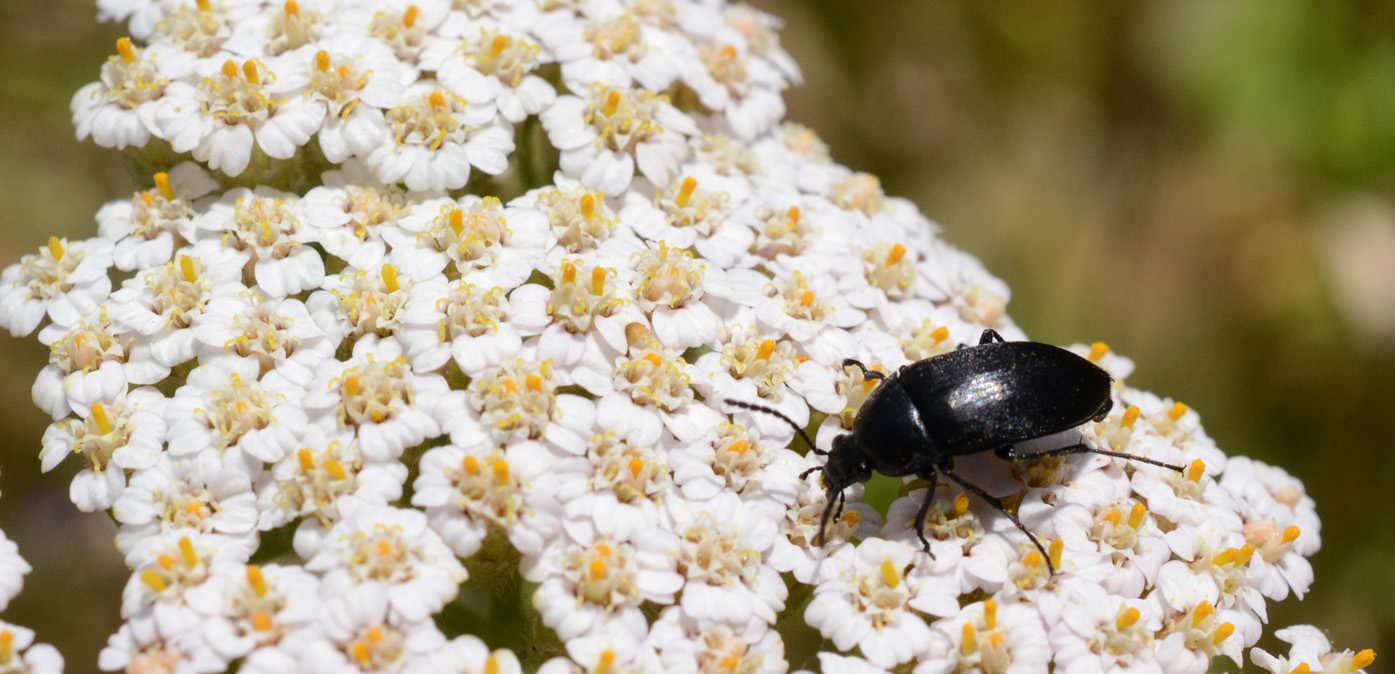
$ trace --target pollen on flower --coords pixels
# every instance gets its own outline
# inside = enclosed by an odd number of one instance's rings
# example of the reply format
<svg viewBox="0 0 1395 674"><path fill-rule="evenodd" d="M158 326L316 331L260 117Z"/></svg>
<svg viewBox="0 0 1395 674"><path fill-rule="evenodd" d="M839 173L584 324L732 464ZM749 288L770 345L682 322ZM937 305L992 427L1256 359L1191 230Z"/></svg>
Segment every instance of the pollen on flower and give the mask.
<svg viewBox="0 0 1395 674"><path fill-rule="evenodd" d="M439 337L442 342L448 342L465 335L476 337L497 332L501 323L505 320L505 303L503 289L496 286L487 290L461 280L451 284L450 294L438 302L438 309L444 311L444 318L438 323Z"/></svg>
<svg viewBox="0 0 1395 674"><path fill-rule="evenodd" d="M134 110L142 104L160 97L169 81L162 76L158 66L151 60L144 58L144 50L132 45L129 37L121 37L116 43L118 54L109 58L102 67L100 76L103 87L101 95L107 103L117 105L126 110Z"/></svg>
<svg viewBox="0 0 1395 674"><path fill-rule="evenodd" d="M645 44L640 24L630 14L623 14L612 18L592 21L584 29L583 39L593 44L592 55L599 60L615 60L636 63L646 55L648 50Z"/></svg>
<svg viewBox="0 0 1395 674"><path fill-rule="evenodd" d="M50 363L58 366L65 374L77 372L87 373L99 368L103 362L126 362L128 355L126 347L129 340L119 339L104 307L93 322L81 322L50 346Z"/></svg>
<svg viewBox="0 0 1395 674"><path fill-rule="evenodd" d="M752 248L752 252L771 261L780 255L797 255L804 251L805 238L810 234L810 228L799 207L793 205L782 211L762 206L758 213L761 224L757 230L757 236Z"/></svg>
<svg viewBox="0 0 1395 674"><path fill-rule="evenodd" d="M459 145L465 142L473 128L464 124L460 119L465 115L468 104L463 98L438 88L427 94L418 97L406 104L392 108L386 114L385 119L391 128L396 146L410 145L436 151L448 144Z"/></svg>
<svg viewBox="0 0 1395 674"><path fill-rule="evenodd" d="M315 41L319 25L324 19L318 12L303 11L296 0L289 0L282 4L280 11L271 12L267 28L267 54L279 55Z"/></svg>
<svg viewBox="0 0 1395 674"><path fill-rule="evenodd" d="M631 503L641 500L658 501L671 483L672 477L670 470L650 449L633 446L609 432L593 436L588 445L587 456L594 468L592 483L594 490L613 492L621 503Z"/></svg>
<svg viewBox="0 0 1395 674"><path fill-rule="evenodd" d="M309 517L317 517L324 526L329 526L338 519L337 503L340 497L354 492L358 487L357 475L360 462L356 449L350 450L337 441L332 441L325 450L317 455L310 448L300 448L295 454L301 472L279 481L275 499L276 503L287 510ZM345 468L345 463L352 467L352 471ZM349 460L342 461L335 456Z"/></svg>
<svg viewBox="0 0 1395 674"><path fill-rule="evenodd" d="M662 240L657 249L648 249L638 254L635 269L639 280L635 288L635 300L638 306L647 313L662 305L677 309L690 301L697 301L703 296L702 281L705 275L705 267L695 262L689 251L669 247Z"/></svg>
<svg viewBox="0 0 1395 674"><path fill-rule="evenodd" d="M339 415L340 423L360 426L367 423L382 423L394 417L403 408L410 406L413 400L413 388L408 378L411 373L407 362L401 358L386 362L377 362L370 358L366 364L346 369L338 381L342 398Z"/></svg>
<svg viewBox="0 0 1395 674"><path fill-rule="evenodd" d="M885 207L886 198L878 178L874 175L866 173L854 173L834 185L832 200L840 209L860 211L867 215L873 215Z"/></svg>
<svg viewBox="0 0 1395 674"><path fill-rule="evenodd" d="M553 277L553 289L547 305L547 312L554 322L574 333L586 333L590 331L596 318L609 316L626 301L616 296L617 291L614 281L616 269L597 266L589 267L580 260L565 259Z"/></svg>
<svg viewBox="0 0 1395 674"><path fill-rule="evenodd" d="M628 543L602 540L587 547L572 546L562 562L563 575L574 584L574 592L578 600L591 603L609 611L621 608L637 606L645 599L636 582L638 567L634 551Z"/></svg>
<svg viewBox="0 0 1395 674"><path fill-rule="evenodd" d="M341 118L346 118L352 113L359 101L359 93L367 86L372 72L362 69L359 60L348 58L334 59L326 50L320 50L313 57L313 65L309 90L312 94L330 103L332 111L336 111ZM361 190L370 188L355 188Z"/></svg>
<svg viewBox="0 0 1395 674"><path fill-rule="evenodd" d="M250 59L239 65L231 60L225 61L218 77L204 77L198 88L197 98L206 114L225 126L245 125L255 129L267 121L275 113L281 102L272 99L264 87L276 79L262 62L256 59Z"/></svg>
<svg viewBox="0 0 1395 674"><path fill-rule="evenodd" d="M771 460L771 451L767 444L760 441L752 432L741 426L723 421L716 429L712 445L714 452L711 459L713 473L725 480L729 489L736 493L740 494L759 484L759 472Z"/></svg>
<svg viewBox="0 0 1395 674"><path fill-rule="evenodd" d="M428 27L419 22L420 10L414 3L400 13L381 11L374 15L368 27L369 34L389 45L397 57L413 63L430 36Z"/></svg>
<svg viewBox="0 0 1395 674"><path fill-rule="evenodd" d="M228 8L222 3L214 5L206 0L200 0L192 5L183 2L155 26L155 33L173 46L202 58L208 58L217 54L232 33Z"/></svg>
<svg viewBox="0 0 1395 674"><path fill-rule="evenodd" d="M606 203L602 193L579 187L567 192L556 190L539 194L536 205L548 218L553 231L557 236L559 246L573 254L594 249L601 242L609 238L619 218Z"/></svg>
<svg viewBox="0 0 1395 674"><path fill-rule="evenodd" d="M113 406L109 408L99 403L93 403L89 409L90 415L86 420L70 419L59 422L71 435L71 452L82 457L86 465L93 470L99 472L105 470L115 451L126 445L134 430L131 425L128 408Z"/></svg>
<svg viewBox="0 0 1395 674"><path fill-rule="evenodd" d="M902 619L911 595L910 587L901 580L903 571L889 560L884 560L874 567L860 569L854 572L854 582L853 609L869 618L876 629L881 629Z"/></svg>
<svg viewBox="0 0 1395 674"><path fill-rule="evenodd" d="M444 206L440 214L433 221L423 240L436 250L444 253L454 263L447 268L448 277L454 279L469 271L490 268L497 261L500 247L507 244L512 234L504 217L501 202L495 197L487 196L465 209L454 206Z"/></svg>
<svg viewBox="0 0 1395 674"><path fill-rule="evenodd" d="M905 297L915 278L914 255L906 257L907 249L900 243L888 246L882 246L869 249L863 252L864 270L869 284L880 289L891 298Z"/></svg>
<svg viewBox="0 0 1395 674"><path fill-rule="evenodd" d="M237 249L252 251L252 261L286 258L302 245L296 238L302 226L302 221L282 199L254 196L237 200L231 227L225 236L225 242L232 243Z"/></svg>
<svg viewBox="0 0 1395 674"><path fill-rule="evenodd" d="M598 131L597 148L605 147L609 150L633 154L638 145L662 133L663 129L657 120L660 105L665 102L663 98L647 90L615 89L597 83L592 88L585 121Z"/></svg>
<svg viewBox="0 0 1395 674"><path fill-rule="evenodd" d="M467 394L467 401L481 416L484 423L496 431L496 437L502 439L516 436L533 439L542 439L546 428L557 416L555 390L550 361L536 362L516 359L491 368L471 382Z"/></svg>
<svg viewBox="0 0 1395 674"><path fill-rule="evenodd" d="M39 249L38 254L25 256L20 263L20 271L22 282L26 286L30 297L43 300L66 293L74 288L73 283L67 278L80 265L85 255L81 252L72 250L65 239L50 237L48 243Z"/></svg>
<svg viewBox="0 0 1395 674"><path fill-rule="evenodd" d="M761 554L728 523L707 520L690 526L684 531L678 532L682 540L677 556L678 571L692 582L705 582L710 585L719 586L741 584L750 585L755 582L761 563Z"/></svg>
<svg viewBox="0 0 1395 674"><path fill-rule="evenodd" d="M733 342L723 349L721 362L726 365L732 377L751 381L755 383L758 395L767 399L778 399L784 395L786 379L792 375L799 365L793 344L788 341L778 341L757 336L741 342Z"/></svg>
<svg viewBox="0 0 1395 674"><path fill-rule="evenodd" d="M517 87L525 76L539 67L541 47L526 39L508 35L494 29L481 28L476 38L463 41L458 50L464 57L466 61L482 74L494 76L511 87Z"/></svg>
<svg viewBox="0 0 1395 674"><path fill-rule="evenodd" d="M912 333L910 337L902 341L902 349L908 359L912 361L922 360L954 350L957 346L949 340L949 329L945 326L934 326L929 319L924 319L921 323Z"/></svg>
<svg viewBox="0 0 1395 674"><path fill-rule="evenodd" d="M208 392L207 397L210 403L207 408L195 410L217 434L218 448L222 450L234 445L248 432L265 428L273 422L272 408L281 400L267 392L256 382L246 383L234 372L222 386Z"/></svg>
<svg viewBox="0 0 1395 674"><path fill-rule="evenodd" d="M724 215L724 209L730 198L726 193L716 193L700 188L696 179L689 175L680 183L658 191L655 197L655 206L664 213L669 226L692 228L703 236L708 236L720 225Z"/></svg>
<svg viewBox="0 0 1395 674"><path fill-rule="evenodd" d="M377 275L364 270L355 270L346 289L331 291L339 302L342 313L353 327L353 335L372 333L386 336L391 334L402 325L401 314L409 296L407 290L400 285L395 267L388 264L382 264Z"/></svg>
<svg viewBox="0 0 1395 674"><path fill-rule="evenodd" d="M618 359L612 381L616 390L628 394L635 403L657 407L666 412L676 411L693 399L690 378L685 370L686 362L679 356L660 346L652 336L645 335L630 347L631 359Z"/></svg>

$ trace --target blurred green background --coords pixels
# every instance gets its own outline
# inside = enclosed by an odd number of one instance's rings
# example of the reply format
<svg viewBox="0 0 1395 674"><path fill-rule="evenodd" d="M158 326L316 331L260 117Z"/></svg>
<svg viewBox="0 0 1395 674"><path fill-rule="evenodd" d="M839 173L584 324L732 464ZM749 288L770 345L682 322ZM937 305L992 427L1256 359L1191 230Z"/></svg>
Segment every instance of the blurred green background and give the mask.
<svg viewBox="0 0 1395 674"><path fill-rule="evenodd" d="M1198 410L1222 449L1282 466L1304 480L1322 515L1324 548L1313 560L1317 579L1307 599L1270 606L1271 626L1311 623L1327 629L1338 648L1376 648L1378 672L1395 653L1395 528L1386 523L1395 469L1391 423L1395 416L1395 4L1371 2L1170 0L1153 4L762 0L755 4L788 20L782 41L804 68L807 84L788 93L790 118L817 129L839 162L880 176L888 193L912 199L944 228L944 237L978 256L1014 289L1010 313L1034 339L1057 343L1104 341L1139 364L1130 384L1181 400ZM0 264L10 264L54 236L94 236L93 214L104 200L128 197L135 186L118 154L74 141L67 103L75 90L93 79L122 30L97 23L91 2L0 0ZM71 461L47 476L38 474L38 443L48 421L29 401L28 386L48 355L36 340L0 337L0 370L10 382L0 389L0 525L34 567L23 593L1 617L30 626L69 657L69 672L95 671L96 652L119 623L119 593L127 575L111 545L114 529L102 515L80 516L67 502Z"/></svg>

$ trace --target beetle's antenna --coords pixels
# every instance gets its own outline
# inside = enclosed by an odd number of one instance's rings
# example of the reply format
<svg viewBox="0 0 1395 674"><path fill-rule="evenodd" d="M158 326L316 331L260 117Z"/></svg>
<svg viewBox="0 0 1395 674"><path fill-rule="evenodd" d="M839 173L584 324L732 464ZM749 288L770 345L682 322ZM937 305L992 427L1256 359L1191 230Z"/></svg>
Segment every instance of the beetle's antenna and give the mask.
<svg viewBox="0 0 1395 674"><path fill-rule="evenodd" d="M821 518L818 533L815 538L814 543L816 547L822 548L825 544L827 539L826 534L830 518L836 508L839 517L841 517L843 506L847 501L842 491L836 493L826 506Z"/></svg>
<svg viewBox="0 0 1395 674"><path fill-rule="evenodd" d="M805 431L786 415L776 409L765 406L732 399L725 399L724 403L737 407L753 411L762 412L776 417L786 422L804 440L811 451L819 455L827 455L828 451L819 449Z"/></svg>

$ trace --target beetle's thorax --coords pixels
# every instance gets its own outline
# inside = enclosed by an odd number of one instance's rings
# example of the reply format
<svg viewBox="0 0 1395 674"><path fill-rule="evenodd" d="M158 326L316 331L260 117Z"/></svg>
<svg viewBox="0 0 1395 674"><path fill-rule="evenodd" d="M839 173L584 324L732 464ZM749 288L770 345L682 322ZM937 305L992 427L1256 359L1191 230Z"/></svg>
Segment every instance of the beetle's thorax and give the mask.
<svg viewBox="0 0 1395 674"><path fill-rule="evenodd" d="M824 485L830 493L836 493L856 483L864 482L870 478L873 467L852 434L844 434L834 438L833 445L824 468Z"/></svg>
<svg viewBox="0 0 1395 674"><path fill-rule="evenodd" d="M854 420L853 436L860 451L876 471L891 476L914 474L931 468L941 457L933 438L928 435L919 410L903 385L898 373L885 378L863 403Z"/></svg>

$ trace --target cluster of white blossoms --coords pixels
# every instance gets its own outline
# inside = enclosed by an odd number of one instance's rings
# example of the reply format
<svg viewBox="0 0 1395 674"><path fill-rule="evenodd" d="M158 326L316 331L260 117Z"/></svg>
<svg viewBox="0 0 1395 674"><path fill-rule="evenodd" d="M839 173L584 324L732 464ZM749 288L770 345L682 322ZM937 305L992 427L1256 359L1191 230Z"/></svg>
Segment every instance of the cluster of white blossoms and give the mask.
<svg viewBox="0 0 1395 674"><path fill-rule="evenodd" d="M852 498L816 546L829 497L814 467L822 463L779 417L732 407L730 399L777 409L828 448L878 382L842 362L853 357L884 373L976 341L986 327L1024 340L1005 312L1009 291L906 201L884 195L876 178L836 164L812 131L783 121L782 90L800 78L766 14L721 0L197 0L97 0L102 17L126 22L131 34L71 104L78 133L150 167L146 189L100 209L95 239L53 239L0 275L0 325L52 348L32 397L55 421L42 439L42 469L77 462L70 498L82 512L107 511L120 526L116 542L132 572L122 600L123 625L99 658L104 671L270 674L296 672L787 672L786 637L815 630L826 639L815 663L826 672L1143 672L1203 674L1217 655L1239 663L1266 626L1266 603L1308 591L1320 523L1300 481L1279 469L1221 453L1186 406L1122 385L1133 365L1101 344L1076 349L1115 377L1113 412L1103 420L1029 446L1040 450L1077 442L1188 467L1183 473L1095 454L1009 462L988 454L959 457L955 471L1015 508L1048 557L1001 514L946 481L928 507L928 555L912 529L928 485L909 480L885 516ZM540 626L526 652L484 643L480 624L447 610L465 587L498 588L514 575ZM1251 660L1273 672L1353 672L1371 663L1371 651L1335 653L1314 628L1290 628L1294 652L1282 659L1255 649ZM22 629L0 630L0 668L29 641Z"/></svg>

